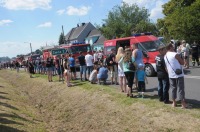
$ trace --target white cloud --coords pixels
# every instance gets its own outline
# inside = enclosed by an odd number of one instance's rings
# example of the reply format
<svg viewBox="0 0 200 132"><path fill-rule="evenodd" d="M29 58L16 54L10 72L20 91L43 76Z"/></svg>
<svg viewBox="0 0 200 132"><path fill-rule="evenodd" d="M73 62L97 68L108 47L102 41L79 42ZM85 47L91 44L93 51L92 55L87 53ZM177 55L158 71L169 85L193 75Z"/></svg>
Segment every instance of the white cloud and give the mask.
<svg viewBox="0 0 200 132"><path fill-rule="evenodd" d="M7 25L9 25L7 24L14 22L11 20L0 20L0 26Z"/></svg>
<svg viewBox="0 0 200 132"><path fill-rule="evenodd" d="M144 7L149 10L150 14L150 19L154 21L155 21L159 18L161 18L165 15L162 14L162 5L169 1L170 0L123 0L123 2L125 2L129 4L136 4L140 7Z"/></svg>
<svg viewBox="0 0 200 132"><path fill-rule="evenodd" d="M162 6L164 3L161 1L157 1L156 4L155 8L152 9L150 13L150 18L154 20L158 19L159 18L163 18L164 16L162 13L162 9L163 11Z"/></svg>
<svg viewBox="0 0 200 132"><path fill-rule="evenodd" d="M65 13L65 10L63 9L59 10L57 12L58 15L61 15Z"/></svg>
<svg viewBox="0 0 200 132"><path fill-rule="evenodd" d="M72 6L68 6L66 12L68 15L73 15L82 16L87 15L89 11L91 8L92 7L87 6L83 6L79 8L77 8Z"/></svg>
<svg viewBox="0 0 200 132"><path fill-rule="evenodd" d="M38 27L51 27L52 25L52 23L50 22L46 22L37 26Z"/></svg>
<svg viewBox="0 0 200 132"><path fill-rule="evenodd" d="M0 2L0 6L2 6L8 9L13 10L33 10L37 8L45 9L49 9L52 7L50 6L51 0L1 0Z"/></svg>

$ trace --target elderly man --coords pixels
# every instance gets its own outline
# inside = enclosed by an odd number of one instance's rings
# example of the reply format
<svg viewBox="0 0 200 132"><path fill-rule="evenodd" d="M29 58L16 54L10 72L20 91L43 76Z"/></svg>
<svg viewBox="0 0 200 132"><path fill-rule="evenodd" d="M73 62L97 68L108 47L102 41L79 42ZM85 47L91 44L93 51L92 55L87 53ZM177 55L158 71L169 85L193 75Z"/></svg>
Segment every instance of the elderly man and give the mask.
<svg viewBox="0 0 200 132"><path fill-rule="evenodd" d="M186 108L185 97L185 92L184 87L185 89L184 82L184 76L183 69L181 65L185 64L184 63L184 62L179 55L175 52L174 51L173 45L171 43L166 47L167 51L167 52L164 58L168 73L169 77L170 85L171 90L172 88L172 99L173 103L172 106L175 107L176 107L177 90L178 90L179 99L181 100L182 108Z"/></svg>

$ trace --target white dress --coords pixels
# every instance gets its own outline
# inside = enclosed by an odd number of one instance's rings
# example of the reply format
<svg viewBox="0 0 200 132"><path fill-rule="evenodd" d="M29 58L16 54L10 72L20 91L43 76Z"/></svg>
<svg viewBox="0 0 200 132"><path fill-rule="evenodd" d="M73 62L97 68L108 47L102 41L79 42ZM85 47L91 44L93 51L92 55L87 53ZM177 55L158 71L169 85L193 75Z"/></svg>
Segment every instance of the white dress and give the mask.
<svg viewBox="0 0 200 132"><path fill-rule="evenodd" d="M122 62L123 58L123 56L118 63L118 76L120 77L124 77L125 75L123 69L122 63L123 61Z"/></svg>

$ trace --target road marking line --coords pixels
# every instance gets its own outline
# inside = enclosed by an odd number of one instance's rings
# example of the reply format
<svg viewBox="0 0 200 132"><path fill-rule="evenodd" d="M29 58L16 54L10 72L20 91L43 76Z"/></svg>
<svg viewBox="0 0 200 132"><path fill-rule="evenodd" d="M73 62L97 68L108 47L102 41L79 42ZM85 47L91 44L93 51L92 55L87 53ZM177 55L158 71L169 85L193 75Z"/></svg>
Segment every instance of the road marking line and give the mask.
<svg viewBox="0 0 200 132"><path fill-rule="evenodd" d="M187 78L196 79L200 79L200 76L192 76L186 75L183 77Z"/></svg>

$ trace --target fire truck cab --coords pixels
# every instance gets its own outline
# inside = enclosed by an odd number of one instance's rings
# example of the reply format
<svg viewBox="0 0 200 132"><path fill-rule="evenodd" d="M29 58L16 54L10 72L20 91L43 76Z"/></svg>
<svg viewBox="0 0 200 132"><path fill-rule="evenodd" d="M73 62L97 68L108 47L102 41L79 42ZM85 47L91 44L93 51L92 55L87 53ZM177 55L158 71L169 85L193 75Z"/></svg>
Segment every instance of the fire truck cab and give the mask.
<svg viewBox="0 0 200 132"><path fill-rule="evenodd" d="M158 38L154 36L150 33L143 33L139 34L134 34L134 35L130 37L114 39L105 41L104 44L104 54L109 54L111 51L111 49L115 49L117 53L117 49L120 47L123 47L125 50L125 47L128 47L132 49L132 45L137 44L139 49L142 50L143 54L143 61L145 65L145 72L147 76L154 76L156 73L156 65L155 58L158 54L158 50L159 45L163 45L163 44Z"/></svg>

